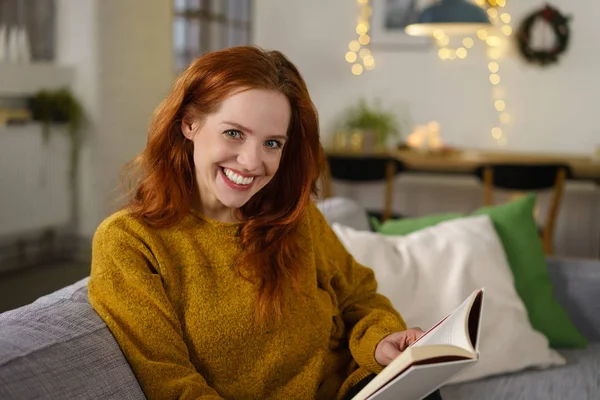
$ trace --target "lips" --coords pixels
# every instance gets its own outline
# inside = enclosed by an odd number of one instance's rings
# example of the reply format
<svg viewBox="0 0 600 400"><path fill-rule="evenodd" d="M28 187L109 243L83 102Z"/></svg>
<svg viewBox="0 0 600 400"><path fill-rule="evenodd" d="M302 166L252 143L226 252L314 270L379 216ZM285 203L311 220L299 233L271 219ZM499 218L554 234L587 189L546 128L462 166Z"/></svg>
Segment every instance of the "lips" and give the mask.
<svg viewBox="0 0 600 400"><path fill-rule="evenodd" d="M245 191L251 188L255 180L256 176L245 176L228 168L222 167L219 169L223 180L226 185L235 190L240 191Z"/></svg>
<svg viewBox="0 0 600 400"><path fill-rule="evenodd" d="M230 169L226 168L222 168L222 170L226 177L232 182L238 185L250 185L254 180L254 176L241 176L243 175L237 173Z"/></svg>

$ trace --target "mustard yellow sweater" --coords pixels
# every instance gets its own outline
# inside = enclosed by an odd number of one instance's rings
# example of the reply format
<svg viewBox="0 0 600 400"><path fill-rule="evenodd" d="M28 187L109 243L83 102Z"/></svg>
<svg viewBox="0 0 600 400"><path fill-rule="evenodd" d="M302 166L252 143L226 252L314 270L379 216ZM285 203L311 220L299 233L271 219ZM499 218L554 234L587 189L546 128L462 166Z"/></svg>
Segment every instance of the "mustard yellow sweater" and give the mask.
<svg viewBox="0 0 600 400"><path fill-rule="evenodd" d="M377 343L389 333L406 329L404 322L386 298L376 293L377 286L372 270L357 264L345 249L315 205L311 203L300 229L303 251L295 261L303 265L301 294L286 298L283 318L260 327L252 322L256 287L237 275L232 266L240 250L236 233L238 226L210 220L192 211L177 226L167 229L153 229L121 211L104 220L95 234L89 294L90 302L112 331L148 399L339 399L350 387L369 374L382 369L373 356Z"/></svg>

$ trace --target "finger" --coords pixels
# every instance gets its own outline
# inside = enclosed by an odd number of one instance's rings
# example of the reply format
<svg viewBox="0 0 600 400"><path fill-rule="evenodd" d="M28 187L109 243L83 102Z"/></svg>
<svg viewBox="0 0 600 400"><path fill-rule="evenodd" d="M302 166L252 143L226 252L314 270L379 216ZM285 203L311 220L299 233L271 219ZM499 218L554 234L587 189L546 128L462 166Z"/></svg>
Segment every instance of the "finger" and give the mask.
<svg viewBox="0 0 600 400"><path fill-rule="evenodd" d="M421 330L420 328L416 328L415 333L415 335L418 339L419 338L425 334L425 331Z"/></svg>
<svg viewBox="0 0 600 400"><path fill-rule="evenodd" d="M424 332L423 330L417 327L413 328L411 328L407 331L411 332L412 335L418 337L425 333Z"/></svg>
<svg viewBox="0 0 600 400"><path fill-rule="evenodd" d="M419 327L413 327L409 329L408 330L408 331L413 332L418 336L419 335L421 335L425 332Z"/></svg>
<svg viewBox="0 0 600 400"><path fill-rule="evenodd" d="M407 330L403 336L401 341L399 343L400 350L403 351L413 343L419 339L422 335L424 332L419 328L412 328Z"/></svg>
<svg viewBox="0 0 600 400"><path fill-rule="evenodd" d="M418 339L424 332L420 328L416 327L417 328L410 328L403 331L399 331L389 335L386 339L394 343L398 350L400 352L404 351L407 347Z"/></svg>

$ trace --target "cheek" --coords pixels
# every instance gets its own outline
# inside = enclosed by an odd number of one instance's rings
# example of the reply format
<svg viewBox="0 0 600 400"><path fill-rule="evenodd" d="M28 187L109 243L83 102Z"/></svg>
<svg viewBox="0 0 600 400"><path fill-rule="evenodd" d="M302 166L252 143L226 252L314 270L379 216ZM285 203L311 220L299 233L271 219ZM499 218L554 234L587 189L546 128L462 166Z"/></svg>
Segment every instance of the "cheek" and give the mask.
<svg viewBox="0 0 600 400"><path fill-rule="evenodd" d="M275 156L267 161L267 167L268 175L271 176L275 175L275 174L278 170L280 166L281 160L281 155L277 155L279 156Z"/></svg>
<svg viewBox="0 0 600 400"><path fill-rule="evenodd" d="M209 167L213 164L220 163L231 157L231 148L225 143L220 143L217 141L203 141L205 142L197 143L194 147L194 160L197 166Z"/></svg>

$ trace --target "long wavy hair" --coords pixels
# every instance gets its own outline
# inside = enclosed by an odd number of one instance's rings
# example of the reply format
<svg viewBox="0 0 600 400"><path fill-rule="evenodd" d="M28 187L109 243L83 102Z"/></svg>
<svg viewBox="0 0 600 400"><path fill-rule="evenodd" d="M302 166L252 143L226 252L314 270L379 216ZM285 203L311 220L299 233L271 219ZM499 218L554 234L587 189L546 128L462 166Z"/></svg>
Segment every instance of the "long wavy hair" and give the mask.
<svg viewBox="0 0 600 400"><path fill-rule="evenodd" d="M236 212L242 221L239 235L242 251L237 272L258 285L256 312L260 320L273 313L280 317L286 290L297 287L300 266L294 259L300 250L298 243L298 229L312 195L317 195L317 182L325 170L325 159L319 137L318 114L310 98L305 82L297 69L281 52L264 50L250 46L240 46L206 54L196 59L176 81L170 94L156 109L151 122L146 148L128 166L131 189L131 196L126 208L136 217L155 227L168 227L177 224L189 211L195 198L203 193L198 193L193 158L193 143L185 138L181 130L181 121L190 117L201 120L217 111L223 101L233 92L243 87L278 91L286 96L291 106L287 143L284 147L279 168L272 180Z"/></svg>

